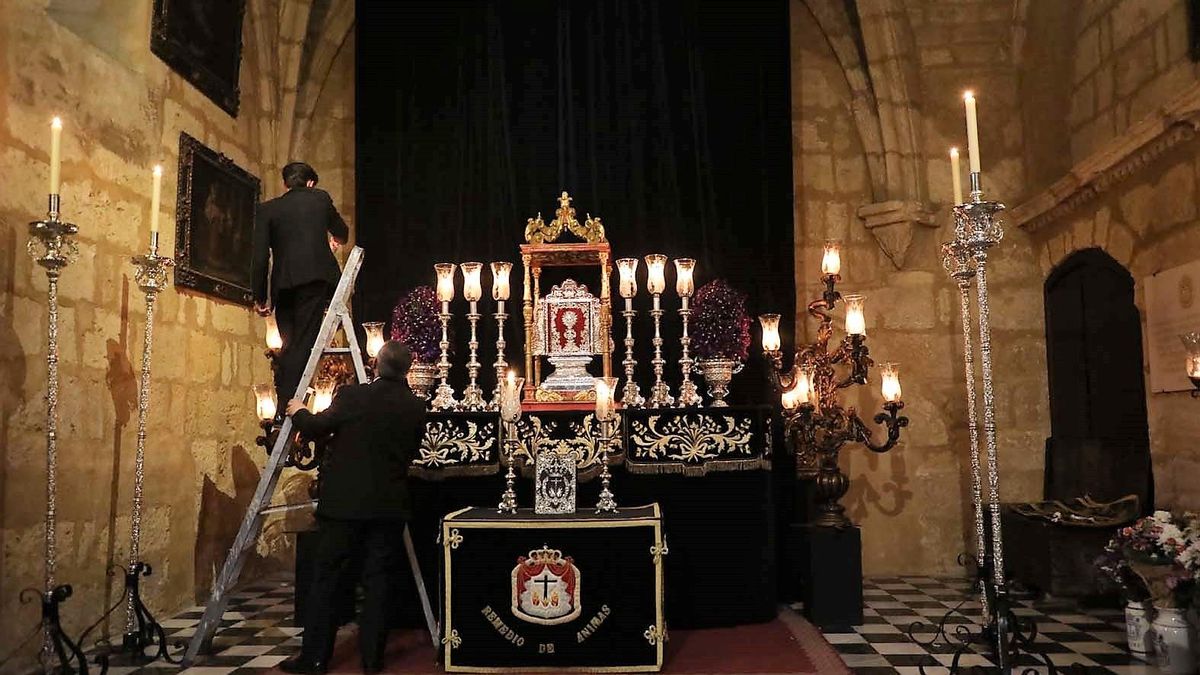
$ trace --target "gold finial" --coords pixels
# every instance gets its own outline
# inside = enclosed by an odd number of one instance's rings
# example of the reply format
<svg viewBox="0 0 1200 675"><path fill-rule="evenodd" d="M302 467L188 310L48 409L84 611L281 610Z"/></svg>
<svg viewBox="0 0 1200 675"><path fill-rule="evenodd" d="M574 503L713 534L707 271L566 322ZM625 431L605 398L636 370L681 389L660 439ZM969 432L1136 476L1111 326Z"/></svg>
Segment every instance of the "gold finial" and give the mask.
<svg viewBox="0 0 1200 675"><path fill-rule="evenodd" d="M558 199L559 206L555 213L555 217L548 225L543 221L540 211L537 218L528 218L524 236L527 242L536 244L551 243L557 240L565 229L589 243L597 243L606 241L604 228L599 217L593 218L588 214L586 222L580 225L575 216L576 210L570 205L572 200L568 192L563 191Z"/></svg>

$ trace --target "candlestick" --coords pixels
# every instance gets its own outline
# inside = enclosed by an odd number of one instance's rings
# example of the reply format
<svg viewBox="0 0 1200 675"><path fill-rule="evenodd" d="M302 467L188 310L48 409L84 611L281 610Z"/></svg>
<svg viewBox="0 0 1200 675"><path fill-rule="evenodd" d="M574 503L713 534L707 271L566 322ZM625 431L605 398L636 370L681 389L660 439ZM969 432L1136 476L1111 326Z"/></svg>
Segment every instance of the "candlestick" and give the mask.
<svg viewBox="0 0 1200 675"><path fill-rule="evenodd" d="M601 467L601 489L595 511L597 513L617 513L617 505L610 487L611 474L609 468L609 449L613 442L616 416L613 398L617 385L617 378L611 377L595 378L594 383L596 394L596 418L600 428L600 445L598 456Z"/></svg>
<svg viewBox="0 0 1200 675"><path fill-rule="evenodd" d="M152 235L156 236L159 230L159 215L161 199L162 168L160 165L156 165L153 170L151 203L150 218L150 227ZM155 241L152 248L157 249L157 242Z"/></svg>
<svg viewBox="0 0 1200 675"><path fill-rule="evenodd" d="M497 323L497 339L496 344L497 358L494 364L496 375L496 386L493 392L493 407L499 407L500 403L501 382L504 376L508 366L506 359L505 323L507 318L506 303L510 296L510 290L509 279L513 263L505 262L492 262L490 266L493 274L493 298L497 303L497 307L494 317Z"/></svg>
<svg viewBox="0 0 1200 675"><path fill-rule="evenodd" d="M521 415L521 400L524 378L518 378L511 369L502 381L499 406L504 436L503 446L505 450L507 467L506 480L506 488L498 505L498 513L516 514L517 504L514 486L516 477L514 469L514 455L519 446L517 423Z"/></svg>
<svg viewBox="0 0 1200 675"><path fill-rule="evenodd" d="M52 119L51 126L51 142L49 176L49 194L56 195L60 193L61 157L61 144L62 122L60 118L56 116Z"/></svg>
<svg viewBox="0 0 1200 675"><path fill-rule="evenodd" d="M464 279L464 298L468 300L470 309L467 317L470 325L469 354L468 366L469 383L465 390L461 405L463 409L474 411L485 410L488 406L482 395L482 390L478 383L478 375L481 365L478 359L478 348L477 327L481 316L478 311L478 302L482 296L481 276L482 262L467 262L460 265Z"/></svg>
<svg viewBox="0 0 1200 675"><path fill-rule="evenodd" d="M969 170L973 173L981 173L977 118L976 100L972 92L968 91L963 94L966 113L967 134L968 138Z"/></svg>
<svg viewBox="0 0 1200 675"><path fill-rule="evenodd" d="M438 367L440 382L437 388L435 397L431 403L434 410L443 411L453 410L458 406L453 389L449 383L448 378L451 365L448 356L450 345L448 331L448 327L451 317L449 305L454 295L454 271L456 266L452 263L440 263L435 265L435 271L437 275L437 295L442 307L439 315L442 331L441 340L439 344L441 352Z"/></svg>
<svg viewBox="0 0 1200 675"><path fill-rule="evenodd" d="M822 260L821 267L823 275L836 275L840 274L841 263L840 252L840 242L836 240L829 240L825 243Z"/></svg>
<svg viewBox="0 0 1200 675"><path fill-rule="evenodd" d="M949 151L951 166L954 204L959 204L963 202L959 151L957 147L952 147Z"/></svg>
<svg viewBox="0 0 1200 675"><path fill-rule="evenodd" d="M665 288L664 270L667 257L661 254L652 254L645 256L648 273L647 288L652 295L653 303L651 313L654 324L654 336L652 340L654 355L652 362L655 378L655 382L651 389L650 406L655 407L670 407L674 402L667 385L663 380L663 371L665 363L662 353L661 319L663 315L661 304L661 295Z"/></svg>
<svg viewBox="0 0 1200 675"><path fill-rule="evenodd" d="M623 364L625 375L625 383L622 396L622 403L627 407L641 407L645 401L635 380L636 360L634 356L634 348L635 342L632 328L636 313L633 307L633 298L637 292L636 272L639 260L635 258L623 258L616 261L620 277L619 292L624 300L624 308L622 312L626 325L626 334L624 340L625 351Z"/></svg>
<svg viewBox="0 0 1200 675"><path fill-rule="evenodd" d="M694 362L690 355L689 321L691 312L689 302L694 289L693 274L696 260L684 258L674 260L677 272L676 279L676 288L681 300L681 306L679 312L682 322L680 368L681 366L682 378L678 402L681 407L690 407L699 405L703 402L691 377Z"/></svg>

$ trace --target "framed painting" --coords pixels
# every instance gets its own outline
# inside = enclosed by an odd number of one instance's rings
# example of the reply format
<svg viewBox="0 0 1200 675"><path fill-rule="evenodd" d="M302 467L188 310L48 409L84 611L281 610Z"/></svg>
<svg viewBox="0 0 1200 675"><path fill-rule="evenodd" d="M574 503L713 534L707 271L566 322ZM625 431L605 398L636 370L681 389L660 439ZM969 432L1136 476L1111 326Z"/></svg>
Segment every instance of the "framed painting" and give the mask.
<svg viewBox="0 0 1200 675"><path fill-rule="evenodd" d="M151 51L229 114L236 117L239 109L239 76L242 47L242 28L247 0L153 0Z"/></svg>
<svg viewBox="0 0 1200 675"><path fill-rule="evenodd" d="M184 132L180 136L175 257L176 261L175 285L248 306L252 304L250 272L255 211L261 189L259 179L238 166L229 158L209 148Z"/></svg>

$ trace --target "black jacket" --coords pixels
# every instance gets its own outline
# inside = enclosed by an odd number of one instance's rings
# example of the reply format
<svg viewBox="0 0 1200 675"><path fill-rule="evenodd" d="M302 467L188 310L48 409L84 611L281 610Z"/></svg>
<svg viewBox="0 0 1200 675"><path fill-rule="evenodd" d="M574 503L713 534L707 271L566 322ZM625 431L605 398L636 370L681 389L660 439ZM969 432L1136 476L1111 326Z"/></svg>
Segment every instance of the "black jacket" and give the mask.
<svg viewBox="0 0 1200 675"><path fill-rule="evenodd" d="M274 300L280 291L322 279L335 285L340 275L339 266L329 247L328 234L343 243L348 239L348 227L334 205L328 193L320 189L303 187L292 189L280 196L259 205L256 213L251 274L253 297L256 302L265 303L268 297L267 269L269 259L273 256L270 280L270 295Z"/></svg>
<svg viewBox="0 0 1200 675"><path fill-rule="evenodd" d="M351 520L374 519L408 519L412 513L406 479L409 463L416 455L425 430L425 403L413 393L406 382L380 378L369 384L349 385L339 390L329 408L317 415L303 409L293 416L294 427L309 437L319 437L331 433L335 434L320 468L320 492L317 514L326 517Z"/></svg>

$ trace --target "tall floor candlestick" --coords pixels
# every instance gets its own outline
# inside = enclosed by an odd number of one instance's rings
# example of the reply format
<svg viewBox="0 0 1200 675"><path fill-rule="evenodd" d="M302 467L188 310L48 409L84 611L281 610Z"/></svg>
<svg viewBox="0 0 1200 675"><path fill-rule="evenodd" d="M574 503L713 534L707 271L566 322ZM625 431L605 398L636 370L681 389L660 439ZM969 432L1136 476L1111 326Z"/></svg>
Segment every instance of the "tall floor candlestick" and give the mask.
<svg viewBox="0 0 1200 675"><path fill-rule="evenodd" d="M138 394L138 425L135 462L128 573L132 573L133 582L136 588L138 576L141 571L140 542L143 502L144 464L147 419L150 400L151 368L151 357L153 344L153 326L157 294L166 286L168 269L174 266L173 258L158 255L158 231L151 233L150 254L135 256L131 260L135 268L135 280L140 290L145 294L146 314L141 371ZM140 606L140 594L134 589L127 588L126 623L125 644L134 648L148 646L146 631L139 629L139 612L145 610Z"/></svg>
<svg viewBox="0 0 1200 675"><path fill-rule="evenodd" d="M497 357L494 366L496 377L496 385L493 392L493 400L490 409L498 409L500 404L501 382L508 367L506 356L505 325L507 318L504 300L497 300L497 310L494 316L497 323L497 339L496 343Z"/></svg>
<svg viewBox="0 0 1200 675"><path fill-rule="evenodd" d="M693 365L693 360L690 356L690 339L688 331L691 312L689 305L689 300L688 296L682 296L679 312L682 320L681 351L680 365L683 379L681 384L678 402L680 407L691 407L701 405L702 399L697 391L697 387L691 377Z"/></svg>
<svg viewBox="0 0 1200 675"><path fill-rule="evenodd" d="M467 316L470 326L469 355L468 366L469 383L465 390L461 406L465 410L477 411L484 410L487 406L487 402L483 399L482 390L478 383L478 374L482 364L478 361L478 349L477 326L481 316L478 311L478 301L470 301L470 310Z"/></svg>
<svg viewBox="0 0 1200 675"><path fill-rule="evenodd" d="M455 399L453 388L449 384L449 373L451 365L448 357L450 344L449 339L448 328L451 317L449 309L449 302L443 301L439 318L441 322L442 332L441 340L439 344L441 352L438 367L440 382L436 390L436 394L432 402L433 410L446 411L453 410L457 407L458 403Z"/></svg>
<svg viewBox="0 0 1200 675"><path fill-rule="evenodd" d="M47 469L44 543L43 656L53 658L52 645L58 641L54 634L58 618L54 617L54 626L48 624L45 610L47 599L62 595L63 599L70 595L69 587L65 594L56 593L56 570L57 548L56 533L57 511L57 413L58 391L58 280L63 269L78 257L78 247L72 238L78 231L78 226L60 220L60 195L49 194L47 219L29 223L31 239L26 249L37 263L44 268L48 282L47 300L48 305L46 420L46 451Z"/></svg>
<svg viewBox="0 0 1200 675"><path fill-rule="evenodd" d="M669 387L663 379L665 361L662 354L663 339L661 335L661 319L664 313L661 307L661 293L654 293L653 298L653 304L651 312L654 324L654 335L652 342L654 353L652 364L655 377L655 382L651 389L650 406L659 408L673 406L674 400L670 393Z"/></svg>
<svg viewBox="0 0 1200 675"><path fill-rule="evenodd" d="M627 407L640 407L645 404L645 399L640 393L640 389L635 379L636 360L634 356L634 348L635 342L633 334L633 322L636 316L636 312L633 308L633 302L631 297L625 297L624 302L624 309L621 314L625 317L626 333L624 340L625 354L623 362L626 381L623 389L622 404Z"/></svg>

